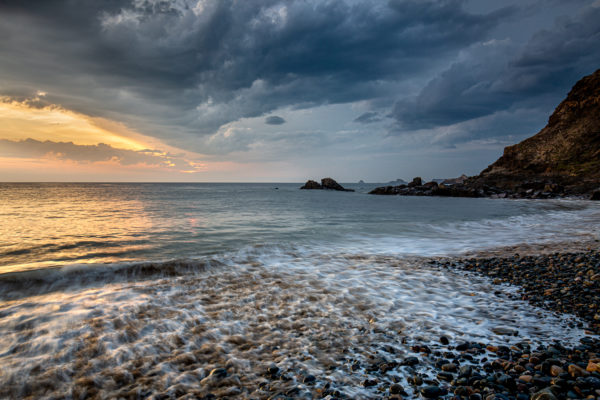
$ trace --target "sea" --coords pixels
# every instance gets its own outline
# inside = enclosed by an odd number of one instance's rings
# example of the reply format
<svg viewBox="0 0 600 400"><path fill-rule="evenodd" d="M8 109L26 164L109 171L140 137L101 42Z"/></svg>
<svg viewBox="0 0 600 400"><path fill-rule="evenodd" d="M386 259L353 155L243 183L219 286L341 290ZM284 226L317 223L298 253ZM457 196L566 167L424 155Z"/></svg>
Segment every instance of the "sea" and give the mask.
<svg viewBox="0 0 600 400"><path fill-rule="evenodd" d="M300 190L297 183L0 183L0 398L269 398L276 395L311 399L326 389L351 398L376 398L382 390L362 384L370 372L364 367L375 357L398 360L412 355L411 343L428 343L434 348L442 335L454 342L469 340L512 344L525 339L539 344L555 340L573 344L585 334L575 317L552 314L520 300L515 287L493 285L488 278L434 267L429 260L523 245L555 246L560 252L564 243L600 240L600 202L573 199L551 200L477 199L368 195L376 184L342 184L356 192ZM427 364L398 370L384 378L402 383L413 373L429 374Z"/></svg>

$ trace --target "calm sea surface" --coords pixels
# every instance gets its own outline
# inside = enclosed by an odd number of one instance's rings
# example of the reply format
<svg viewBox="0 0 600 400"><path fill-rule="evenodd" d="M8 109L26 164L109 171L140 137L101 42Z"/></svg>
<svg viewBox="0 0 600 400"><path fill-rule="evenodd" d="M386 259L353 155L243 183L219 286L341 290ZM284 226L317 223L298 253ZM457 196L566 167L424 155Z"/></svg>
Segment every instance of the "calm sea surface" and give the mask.
<svg viewBox="0 0 600 400"><path fill-rule="evenodd" d="M298 190L299 184L0 184L0 398L131 398L175 398L178 392L221 398L264 398L293 389L296 397L312 398L325 383L351 398L378 398L377 387L365 388L361 382L370 378L369 371L352 365L366 365L376 356L399 361L411 354L410 343L427 343L435 350L443 333L452 341L472 340L514 343L526 338L540 343L552 340L577 341L584 333L573 318L553 315L510 296L517 288L493 286L486 278L433 268L422 257L451 255L523 243L535 244L600 238L600 203L571 200L507 200L382 196L367 195L372 186L347 184L355 193ZM383 386L397 380L410 392L406 377L416 372L399 370L378 378ZM262 372L274 364L288 377L265 385ZM421 354L421 362L415 371L428 377L433 371ZM226 368L227 380L216 380L208 374L213 368ZM307 373L318 377L315 384L302 383Z"/></svg>
<svg viewBox="0 0 600 400"><path fill-rule="evenodd" d="M302 248L307 251L406 255L439 255L526 242L558 241L599 235L600 204L583 201L548 201L380 196L366 194L374 185L345 185L357 189L357 193L298 190L299 184L0 184L0 273L64 265L195 259L207 256L224 255L247 251L283 251Z"/></svg>

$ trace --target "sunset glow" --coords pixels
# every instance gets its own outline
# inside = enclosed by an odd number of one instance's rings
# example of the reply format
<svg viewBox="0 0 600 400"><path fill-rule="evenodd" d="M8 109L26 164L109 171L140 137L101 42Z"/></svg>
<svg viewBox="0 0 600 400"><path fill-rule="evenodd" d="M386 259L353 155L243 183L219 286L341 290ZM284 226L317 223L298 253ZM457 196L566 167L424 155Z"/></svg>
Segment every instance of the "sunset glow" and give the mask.
<svg viewBox="0 0 600 400"><path fill-rule="evenodd" d="M43 141L47 140L59 142L71 142L82 145L89 145L104 143L115 147L132 150L141 150L149 147L146 144L130 136L142 136L136 134L120 124L112 123L113 127L122 129L120 133L107 129L112 122L99 118L92 118L60 107L56 105L46 105L39 107L33 105L40 101L39 97L21 102L5 97L0 97L0 118L3 122L0 126L0 138L12 140L34 139Z"/></svg>
<svg viewBox="0 0 600 400"><path fill-rule="evenodd" d="M19 101L5 96L0 98L0 172L6 180L30 180L35 178L45 180L61 180L65 179L78 180L105 180L109 177L117 177L121 179L141 180L154 179L158 176L164 178L178 174L188 175L197 173L206 169L206 163L198 161L199 154L189 153L165 144L157 139L142 135L128 128L122 123L99 117L91 117L44 101L45 92L39 92L35 97ZM69 152L81 152L76 155Z"/></svg>

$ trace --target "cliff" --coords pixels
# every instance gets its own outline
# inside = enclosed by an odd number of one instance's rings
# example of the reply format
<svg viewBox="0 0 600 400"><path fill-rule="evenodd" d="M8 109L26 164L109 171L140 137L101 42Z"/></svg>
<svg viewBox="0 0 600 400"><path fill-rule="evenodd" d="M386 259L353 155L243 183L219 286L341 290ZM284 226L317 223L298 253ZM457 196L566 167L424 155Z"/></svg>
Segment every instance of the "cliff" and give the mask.
<svg viewBox="0 0 600 400"><path fill-rule="evenodd" d="M537 134L515 145L506 147L503 155L495 162L482 171L480 175L471 179L469 183L479 186L485 184L517 191L527 181L538 180L565 186L572 191L579 193L586 193L600 184L600 69L592 74L583 78L575 84L565 100L561 102L550 117L547 125Z"/></svg>
<svg viewBox="0 0 600 400"><path fill-rule="evenodd" d="M543 198L578 196L600 200L600 69L592 74L581 79L575 85L549 118L547 125L535 135L517 144L505 148L502 156L478 175L467 179L463 177L445 181L438 186L434 181L426 184L390 186L377 188L370 193L375 194L392 194L426 196L480 197Z"/></svg>

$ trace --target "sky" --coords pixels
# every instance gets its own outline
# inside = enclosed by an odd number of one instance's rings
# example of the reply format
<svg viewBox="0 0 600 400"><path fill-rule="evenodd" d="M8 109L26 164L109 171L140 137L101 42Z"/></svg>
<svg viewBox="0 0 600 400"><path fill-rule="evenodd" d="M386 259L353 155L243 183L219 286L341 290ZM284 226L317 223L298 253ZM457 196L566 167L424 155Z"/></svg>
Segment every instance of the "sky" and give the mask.
<svg viewBox="0 0 600 400"><path fill-rule="evenodd" d="M0 181L57 181L298 182L330 176L342 182L384 182L421 176L426 179L477 174L501 155L504 147L536 134L546 123L549 116L576 81L600 68L600 0L363 0L0 0Z"/></svg>

